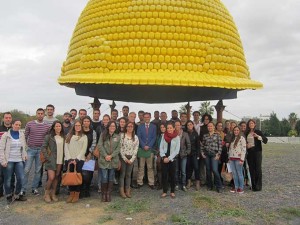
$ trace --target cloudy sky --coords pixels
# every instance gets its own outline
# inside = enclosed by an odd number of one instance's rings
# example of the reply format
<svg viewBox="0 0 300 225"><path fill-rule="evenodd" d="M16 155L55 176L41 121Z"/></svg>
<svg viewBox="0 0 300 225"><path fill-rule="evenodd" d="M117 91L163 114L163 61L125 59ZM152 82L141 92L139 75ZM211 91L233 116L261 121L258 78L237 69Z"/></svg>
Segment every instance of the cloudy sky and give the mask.
<svg viewBox="0 0 300 225"><path fill-rule="evenodd" d="M88 0L53 0L49 1L33 0L10 0L2 3L0 9L1 18L0 23L0 75L1 85L0 112L17 109L33 114L38 107L44 107L49 103L56 105L56 112L60 114L73 108L85 108L91 111L89 103L93 100L88 97L76 96L75 90L58 85L57 81L62 63L66 57L69 42L78 18ZM239 30L252 79L260 81L264 84L264 89L256 91L249 90L238 92L238 99L224 100L227 112L223 113L225 118L239 119L244 116L251 116L268 115L273 111L277 113L279 118L287 117L290 112L296 112L300 117L300 0L287 0L283 2L278 0L222 0L230 12ZM156 105L117 102L117 109L121 109L124 104L129 105L132 110L137 111L141 109L146 111L163 110L169 112L173 108L177 109L184 103ZM108 114L111 101L103 100L102 111ZM193 102L192 105L195 109L199 107L200 102ZM217 103L213 100L212 105Z"/></svg>

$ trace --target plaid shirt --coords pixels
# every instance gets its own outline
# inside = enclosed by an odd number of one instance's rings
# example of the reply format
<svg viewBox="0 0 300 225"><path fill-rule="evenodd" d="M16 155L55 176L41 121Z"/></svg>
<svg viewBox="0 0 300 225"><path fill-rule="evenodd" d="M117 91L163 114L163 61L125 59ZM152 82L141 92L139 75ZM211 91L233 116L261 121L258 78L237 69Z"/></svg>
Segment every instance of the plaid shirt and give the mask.
<svg viewBox="0 0 300 225"><path fill-rule="evenodd" d="M221 154L222 148L222 141L221 136L217 133L215 133L210 136L209 133L208 134L204 134L201 149L201 153L204 153L205 156L214 156L217 154Z"/></svg>

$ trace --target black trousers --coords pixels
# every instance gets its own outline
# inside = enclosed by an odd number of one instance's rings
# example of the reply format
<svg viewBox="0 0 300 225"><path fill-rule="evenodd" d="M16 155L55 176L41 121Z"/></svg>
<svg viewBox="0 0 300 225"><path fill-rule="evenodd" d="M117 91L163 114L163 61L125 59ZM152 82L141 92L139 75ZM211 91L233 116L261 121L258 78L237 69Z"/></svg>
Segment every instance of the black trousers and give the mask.
<svg viewBox="0 0 300 225"><path fill-rule="evenodd" d="M255 151L254 147L250 149L248 149L247 154L247 159L249 167L249 171L250 171L252 187L253 191L261 191L262 189L262 151Z"/></svg>
<svg viewBox="0 0 300 225"><path fill-rule="evenodd" d="M175 183L176 165L176 160L175 160L172 162L167 163L163 163L163 159L161 162L162 176L163 193L167 193L169 185L169 181L170 181L171 193L174 193L175 191Z"/></svg>

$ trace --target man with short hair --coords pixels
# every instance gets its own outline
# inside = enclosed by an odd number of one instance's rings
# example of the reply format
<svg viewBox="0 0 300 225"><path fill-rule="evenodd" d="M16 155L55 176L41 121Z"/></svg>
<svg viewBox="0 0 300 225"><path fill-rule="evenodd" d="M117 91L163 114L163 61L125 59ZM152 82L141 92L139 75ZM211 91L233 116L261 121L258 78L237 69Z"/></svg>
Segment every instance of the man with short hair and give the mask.
<svg viewBox="0 0 300 225"><path fill-rule="evenodd" d="M174 122L175 123L177 121L179 121L178 115L178 111L176 110L172 110L171 113L172 116L170 121Z"/></svg>
<svg viewBox="0 0 300 225"><path fill-rule="evenodd" d="M87 110L83 109L80 109L79 112L79 119L82 121L83 118L87 116Z"/></svg>
<svg viewBox="0 0 300 225"><path fill-rule="evenodd" d="M154 111L154 120L151 121L151 123L155 124L157 127L157 129L160 123L160 119L159 118L160 116L159 111Z"/></svg>
<svg viewBox="0 0 300 225"><path fill-rule="evenodd" d="M150 123L151 115L151 114L147 112L148 113L144 113L144 123L140 124L138 128L137 135L139 139L139 151L138 149L139 163L138 178L137 182L139 187L143 186L143 182L145 167L145 163L147 167L148 183L148 184L151 189L154 189L154 180L153 159L154 155L153 152L154 148L155 150L156 134L156 127L154 124Z"/></svg>
<svg viewBox="0 0 300 225"><path fill-rule="evenodd" d="M97 127L101 125L100 116L101 114L100 109L94 109L93 112L92 124L93 130L95 130L96 132Z"/></svg>
<svg viewBox="0 0 300 225"><path fill-rule="evenodd" d="M128 118L129 111L129 107L125 105L125 106L122 107L122 111L123 117Z"/></svg>
<svg viewBox="0 0 300 225"><path fill-rule="evenodd" d="M54 114L55 108L52 104L48 104L46 107L46 116L44 118L44 122L50 125L52 125L54 121L58 120L53 116Z"/></svg>
<svg viewBox="0 0 300 225"><path fill-rule="evenodd" d="M39 195L38 188L41 175L41 167L42 165L40 159L40 154L42 145L44 141L45 137L49 130L50 126L43 121L45 115L45 111L41 108L38 108L36 112L36 120L31 121L26 124L25 131L25 137L28 148L27 153L27 160L25 164L24 175L25 173L22 194L25 195L27 187L29 174L32 166L33 162L35 162L35 173L34 178L32 184L32 194Z"/></svg>
<svg viewBox="0 0 300 225"><path fill-rule="evenodd" d="M111 121L113 121L117 122L118 116L118 110L117 109L113 109L111 112L111 119L110 117Z"/></svg>
<svg viewBox="0 0 300 225"><path fill-rule="evenodd" d="M200 121L200 112L198 111L194 111L193 114L193 119L194 119L193 121L194 127L196 131L198 134L199 136L200 134L200 132L202 124Z"/></svg>
<svg viewBox="0 0 300 225"><path fill-rule="evenodd" d="M187 117L187 113L183 112L181 114L180 112L180 117L181 127L183 131L186 131L186 127Z"/></svg>
<svg viewBox="0 0 300 225"><path fill-rule="evenodd" d="M139 113L138 114L139 122L137 122L137 125L141 125L140 124L144 123L144 113L146 113L142 110L141 110L137 112Z"/></svg>
<svg viewBox="0 0 300 225"><path fill-rule="evenodd" d="M76 119L77 115L77 110L75 109L71 109L70 112L72 116L71 119L70 123L71 122L72 125Z"/></svg>
<svg viewBox="0 0 300 225"><path fill-rule="evenodd" d="M72 114L68 112L65 112L63 116L63 125L64 135L66 136L69 132L72 126L71 124Z"/></svg>
<svg viewBox="0 0 300 225"><path fill-rule="evenodd" d="M3 115L3 122L0 127L0 140L2 136L2 135L9 130L12 126L12 114L9 112L5 112ZM1 164L0 165L0 197L3 197L3 191L4 177L3 168ZM14 183L14 179L12 181L13 185ZM12 177L14 178L14 174ZM15 185L11 186L14 187L14 186Z"/></svg>
<svg viewBox="0 0 300 225"><path fill-rule="evenodd" d="M167 113L165 112L161 112L160 115L160 124L165 123L166 125L167 121Z"/></svg>

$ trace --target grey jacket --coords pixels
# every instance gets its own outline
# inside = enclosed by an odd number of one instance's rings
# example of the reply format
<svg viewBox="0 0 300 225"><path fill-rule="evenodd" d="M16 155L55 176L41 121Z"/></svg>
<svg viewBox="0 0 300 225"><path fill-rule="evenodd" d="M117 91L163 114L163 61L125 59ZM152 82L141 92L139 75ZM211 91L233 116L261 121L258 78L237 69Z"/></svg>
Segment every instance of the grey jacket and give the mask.
<svg viewBox="0 0 300 225"><path fill-rule="evenodd" d="M180 153L179 151L180 158L183 158L188 156L191 152L191 146L190 139L188 133L184 132L182 132L182 134L180 136Z"/></svg>
<svg viewBox="0 0 300 225"><path fill-rule="evenodd" d="M10 152L10 147L12 139L10 132L10 129L9 131L4 133L1 138L0 143L0 163L3 164L8 162L8 160ZM21 142L21 148L22 160L25 161L25 159L27 156L27 151L26 153L27 147L25 139L25 136L23 132L19 132L19 138Z"/></svg>

